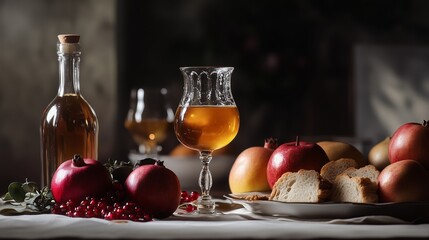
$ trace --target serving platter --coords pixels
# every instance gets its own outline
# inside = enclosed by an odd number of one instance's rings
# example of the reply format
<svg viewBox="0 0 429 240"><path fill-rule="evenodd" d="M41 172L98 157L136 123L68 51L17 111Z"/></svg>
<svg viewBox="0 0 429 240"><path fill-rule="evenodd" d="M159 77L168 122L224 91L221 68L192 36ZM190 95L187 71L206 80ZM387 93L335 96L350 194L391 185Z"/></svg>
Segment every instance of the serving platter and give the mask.
<svg viewBox="0 0 429 240"><path fill-rule="evenodd" d="M417 202L395 203L373 203L369 204L359 203L336 203L332 202L316 203L289 203L277 201L261 200L246 200L246 196L259 195L266 195L266 193L243 193L239 194L229 194L224 197L237 204L240 204L249 211L256 214L273 216L298 218L307 219L343 219L367 216L388 216L397 218L411 222L429 222L429 202Z"/></svg>

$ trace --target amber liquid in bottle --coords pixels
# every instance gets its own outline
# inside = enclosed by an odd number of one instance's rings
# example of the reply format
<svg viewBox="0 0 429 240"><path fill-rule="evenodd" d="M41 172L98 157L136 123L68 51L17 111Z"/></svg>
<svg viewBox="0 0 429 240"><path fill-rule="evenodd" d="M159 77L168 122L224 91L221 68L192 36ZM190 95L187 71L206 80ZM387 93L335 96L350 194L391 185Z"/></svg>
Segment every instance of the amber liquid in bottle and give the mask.
<svg viewBox="0 0 429 240"><path fill-rule="evenodd" d="M191 106L185 107L179 106L176 112L175 123L175 131L179 141L186 146L192 149L206 151L213 151L221 148L227 145L234 139L238 132L239 126L239 114L236 106L219 106L204 105L200 106Z"/></svg>
<svg viewBox="0 0 429 240"><path fill-rule="evenodd" d="M80 93L79 84L79 67L80 55L79 42L75 43L58 43L58 51L60 70L60 84L57 96L53 100L47 107L43 113L40 131L41 135L42 180L42 186L49 186L53 174L60 164L67 160L72 159L74 154L78 154L86 158L98 159L98 121L95 113L92 108Z"/></svg>

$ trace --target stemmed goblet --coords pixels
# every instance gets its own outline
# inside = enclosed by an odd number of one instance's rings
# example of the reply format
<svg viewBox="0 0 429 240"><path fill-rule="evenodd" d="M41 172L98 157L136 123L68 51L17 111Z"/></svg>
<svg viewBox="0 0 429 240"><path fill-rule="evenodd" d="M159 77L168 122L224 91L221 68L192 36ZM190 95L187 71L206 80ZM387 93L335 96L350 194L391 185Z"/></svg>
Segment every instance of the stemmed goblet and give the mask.
<svg viewBox="0 0 429 240"><path fill-rule="evenodd" d="M132 135L134 140L139 146L139 152L147 157L157 158L160 146L159 145L166 139L167 135L168 126L172 123L174 116L173 110L171 109L166 100L167 89L163 88L159 89L145 88L139 88L135 89L132 89L131 94L129 110L124 124L127 129Z"/></svg>
<svg viewBox="0 0 429 240"><path fill-rule="evenodd" d="M197 201L197 213L206 214L211 214L215 213L215 204L210 194L210 190L212 186L212 178L209 167L210 162L212 158L212 152L227 145L234 139L238 132L240 122L239 119L239 113L231 92L231 76L233 69L232 67L182 67L181 70L184 80L183 94L175 114L174 124L174 128L177 139L185 146L199 152L199 158L202 164L202 168L199 178L199 185L201 189L201 195Z"/></svg>

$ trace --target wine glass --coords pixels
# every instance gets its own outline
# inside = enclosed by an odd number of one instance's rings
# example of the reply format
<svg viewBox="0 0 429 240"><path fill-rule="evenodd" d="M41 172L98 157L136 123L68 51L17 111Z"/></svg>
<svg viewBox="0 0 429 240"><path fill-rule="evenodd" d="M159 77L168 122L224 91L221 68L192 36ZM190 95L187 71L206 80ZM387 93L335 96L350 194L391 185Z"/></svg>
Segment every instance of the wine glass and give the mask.
<svg viewBox="0 0 429 240"><path fill-rule="evenodd" d="M212 158L212 152L227 145L234 139L238 132L239 126L239 113L231 92L231 76L233 69L232 67L180 67L184 80L184 85L182 97L175 114L174 124L174 128L177 139L185 146L199 152L199 157L202 163L202 168L199 178L199 185L201 189L201 194L197 202L197 212L204 214L211 214L215 213L215 205L210 194L210 190L212 186L212 177L209 168L209 164Z"/></svg>
<svg viewBox="0 0 429 240"><path fill-rule="evenodd" d="M139 146L139 152L147 157L158 158L158 154L161 149L160 145L166 138L169 124L173 122L174 118L174 114L166 99L167 90L166 88L156 89L150 89L138 88L136 89L132 89L131 93L129 110L124 124L127 129L132 135L134 140Z"/></svg>

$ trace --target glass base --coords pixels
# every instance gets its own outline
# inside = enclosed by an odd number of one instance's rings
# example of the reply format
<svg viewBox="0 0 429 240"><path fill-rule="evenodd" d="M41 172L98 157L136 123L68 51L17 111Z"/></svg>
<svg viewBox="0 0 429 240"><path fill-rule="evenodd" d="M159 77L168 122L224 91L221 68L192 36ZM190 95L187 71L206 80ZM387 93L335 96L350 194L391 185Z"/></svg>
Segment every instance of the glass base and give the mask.
<svg viewBox="0 0 429 240"><path fill-rule="evenodd" d="M197 208L196 212L200 214L213 214L216 212L215 208L215 204L213 200L209 199L208 200L204 200L200 199L202 200L198 200L197 204Z"/></svg>
<svg viewBox="0 0 429 240"><path fill-rule="evenodd" d="M197 210L190 212L187 211L183 209L179 210L177 210L174 215L180 217L187 217L192 218L205 219L209 220L211 219L215 219L219 216L223 216L224 215L223 212L220 211L216 209L214 209L214 212L206 213L208 212L202 213L197 211Z"/></svg>

